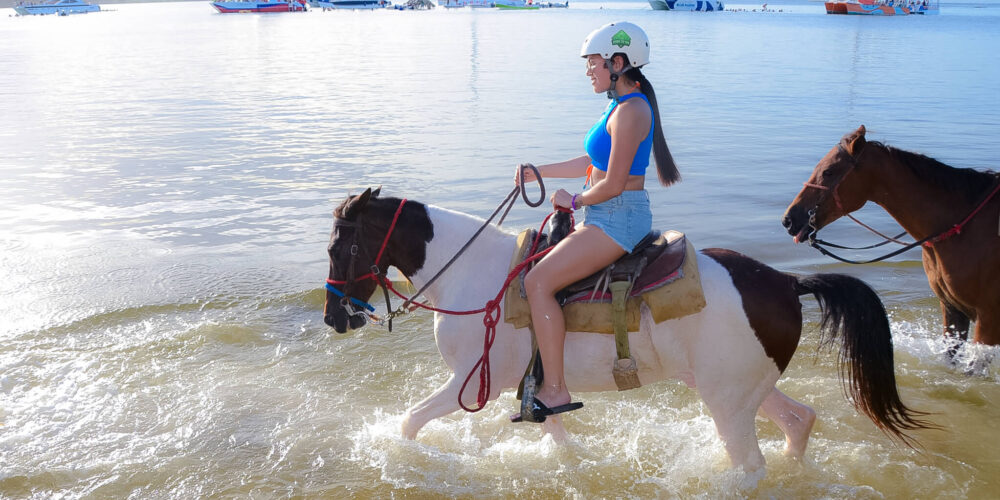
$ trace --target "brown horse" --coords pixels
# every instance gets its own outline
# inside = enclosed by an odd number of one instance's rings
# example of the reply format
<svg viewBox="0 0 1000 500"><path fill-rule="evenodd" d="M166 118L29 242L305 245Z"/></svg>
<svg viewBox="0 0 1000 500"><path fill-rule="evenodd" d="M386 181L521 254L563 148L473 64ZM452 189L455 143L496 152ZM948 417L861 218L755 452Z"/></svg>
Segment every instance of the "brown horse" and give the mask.
<svg viewBox="0 0 1000 500"><path fill-rule="evenodd" d="M926 156L905 151L866 139L864 125L847 135L820 160L804 187L786 210L782 222L797 243L807 240L814 244L816 232L835 220L860 208L869 200L883 207L917 242L922 242L922 261L930 286L940 300L944 319L944 333L951 338L967 340L971 320L977 322L973 341L990 345L1000 344L1000 225L1000 180L996 172L954 168Z"/></svg>

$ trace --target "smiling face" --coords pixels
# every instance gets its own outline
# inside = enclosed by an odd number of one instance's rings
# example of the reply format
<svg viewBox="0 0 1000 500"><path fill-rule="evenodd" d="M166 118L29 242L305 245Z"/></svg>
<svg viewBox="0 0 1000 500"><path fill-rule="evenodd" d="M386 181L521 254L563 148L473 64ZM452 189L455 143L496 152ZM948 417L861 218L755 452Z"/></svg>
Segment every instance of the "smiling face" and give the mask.
<svg viewBox="0 0 1000 500"><path fill-rule="evenodd" d="M591 54L585 58L586 68L586 74L590 79L595 93L599 93L607 91L611 85L610 77L611 73L607 63L599 54Z"/></svg>

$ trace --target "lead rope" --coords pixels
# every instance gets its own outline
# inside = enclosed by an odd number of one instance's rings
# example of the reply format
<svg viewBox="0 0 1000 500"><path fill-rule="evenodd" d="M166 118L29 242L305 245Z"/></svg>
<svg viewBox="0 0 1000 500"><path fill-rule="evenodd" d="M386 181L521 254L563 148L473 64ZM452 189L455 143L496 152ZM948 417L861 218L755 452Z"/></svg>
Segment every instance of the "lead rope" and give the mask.
<svg viewBox="0 0 1000 500"><path fill-rule="evenodd" d="M486 330L484 337L483 353L477 362L472 368L464 381L457 397L459 405L462 409L470 413L474 413L483 409L488 402L491 390L490 357L490 351L496 337L496 326L500 320L500 303L510 284L526 267L549 253L555 246L549 247L535 254L541 233L541 227L543 229L555 211L545 217L533 243L528 257L512 269L495 298L487 303L483 320ZM465 405L462 397L477 368L479 372L479 388L476 401L477 405L474 409Z"/></svg>

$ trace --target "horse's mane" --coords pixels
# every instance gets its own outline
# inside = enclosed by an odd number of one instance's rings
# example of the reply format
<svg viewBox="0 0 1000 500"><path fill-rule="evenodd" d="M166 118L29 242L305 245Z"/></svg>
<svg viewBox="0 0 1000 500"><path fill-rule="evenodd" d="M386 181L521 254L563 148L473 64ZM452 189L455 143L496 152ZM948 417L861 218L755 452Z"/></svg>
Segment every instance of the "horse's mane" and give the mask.
<svg viewBox="0 0 1000 500"><path fill-rule="evenodd" d="M408 200L404 210L400 213L400 217L397 226L397 230L406 233L419 234L429 239L433 234L433 227L426 215L426 211L423 204ZM367 203L364 208L366 224L370 224L381 229L387 230L395 212L400 205L401 199L394 197L381 197L373 196ZM345 211L352 197L348 197L334 209L334 217L342 219L345 215Z"/></svg>
<svg viewBox="0 0 1000 500"><path fill-rule="evenodd" d="M928 156L903 150L877 141L868 141L869 144L883 148L894 158L913 172L918 178L927 183L939 186L946 190L962 193L970 203L976 203L994 183L997 173L992 170L981 171L970 168L960 168L952 167Z"/></svg>

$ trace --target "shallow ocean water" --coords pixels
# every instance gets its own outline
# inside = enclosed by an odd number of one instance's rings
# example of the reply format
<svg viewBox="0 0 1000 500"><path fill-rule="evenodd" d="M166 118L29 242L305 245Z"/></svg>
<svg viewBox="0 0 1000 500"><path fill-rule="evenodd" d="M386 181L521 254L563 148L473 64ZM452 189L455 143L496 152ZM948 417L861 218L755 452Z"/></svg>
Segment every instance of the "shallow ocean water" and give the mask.
<svg viewBox="0 0 1000 500"><path fill-rule="evenodd" d="M997 439L989 430L1000 415L996 348L968 348L959 367L948 365L938 330L938 308L914 251L885 264L851 267L835 263L787 237L778 219L817 161L846 133L864 123L871 137L961 167L997 169L1000 103L993 88L1000 77L1000 10L994 3L943 4L940 17L870 18L826 16L817 2L768 3L784 12L663 13L638 2L574 2L571 9L538 11L322 12L276 15L218 15L206 2L116 5L111 13L0 19L0 227L0 497L500 498L514 496L592 498L990 498L999 486ZM565 420L573 440L560 448L531 428L506 423L515 402L511 393L474 415L456 414L431 422L413 442L399 438L401 414L448 378L433 341L433 316L419 312L398 320L392 333L376 327L338 336L322 323L327 242L334 206L347 195L381 183L384 192L486 217L509 190L513 164L562 160L580 154L583 134L605 107L605 97L592 94L577 52L583 36L602 23L623 19L641 24L652 37L653 61L645 71L656 87L667 137L685 181L666 190L649 183L656 226L684 230L698 247L730 247L790 273L844 272L866 280L880 293L892 318L898 382L906 404L931 412L943 431L918 432L923 451L894 445L843 397L833 353L817 351L816 306L807 300L805 339L778 388L815 408L819 417L804 461L782 457L783 436L770 422L758 422L769 474L752 489L729 463L705 406L682 383L663 382L625 393L582 394L588 409ZM861 229L841 221L825 231L826 238L856 245L872 241ZM538 225L546 211L517 205L505 223L512 228ZM896 226L878 207L865 207L859 216L887 232ZM549 188L578 189L577 181L556 181Z"/></svg>

